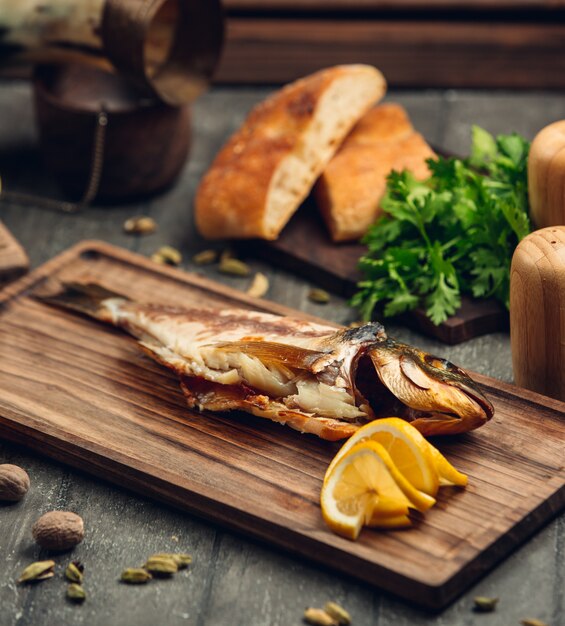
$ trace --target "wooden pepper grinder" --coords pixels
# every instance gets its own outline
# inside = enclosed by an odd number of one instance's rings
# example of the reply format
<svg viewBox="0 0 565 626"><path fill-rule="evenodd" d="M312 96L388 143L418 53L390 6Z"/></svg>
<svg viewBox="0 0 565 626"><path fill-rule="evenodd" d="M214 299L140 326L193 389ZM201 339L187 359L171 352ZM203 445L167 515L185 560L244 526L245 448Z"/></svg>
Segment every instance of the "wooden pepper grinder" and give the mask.
<svg viewBox="0 0 565 626"><path fill-rule="evenodd" d="M510 286L510 322L513 371L516 384L565 401L565 226L553 226L536 231L524 238L517 247L512 260Z"/></svg>

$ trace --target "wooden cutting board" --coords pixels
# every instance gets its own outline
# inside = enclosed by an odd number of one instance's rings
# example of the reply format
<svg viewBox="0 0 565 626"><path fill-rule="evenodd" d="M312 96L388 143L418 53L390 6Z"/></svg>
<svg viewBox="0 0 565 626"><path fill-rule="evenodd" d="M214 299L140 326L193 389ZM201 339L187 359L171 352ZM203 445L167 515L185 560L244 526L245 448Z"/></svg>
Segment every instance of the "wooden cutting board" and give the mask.
<svg viewBox="0 0 565 626"><path fill-rule="evenodd" d="M356 543L332 534L322 521L318 501L324 471L338 446L267 421L242 414L221 415L201 414L188 409L174 376L145 356L130 337L103 324L50 307L32 298L34 291L50 280L94 281L139 300L190 305L234 306L304 316L279 305L250 297L197 276L158 266L145 258L105 244L86 242L64 253L5 289L0 300L0 435L103 478L187 510L360 579L435 610L444 606L565 507L565 404L480 376L476 377L497 408L494 420L477 432L440 441L439 447L471 479L467 490L443 489L437 505L412 529L393 531L364 530Z"/></svg>
<svg viewBox="0 0 565 626"><path fill-rule="evenodd" d="M0 285L19 276L27 271L29 265L29 261L27 255L22 247L4 225L0 221Z"/></svg>
<svg viewBox="0 0 565 626"><path fill-rule="evenodd" d="M326 228L311 197L309 198L290 221L276 241L255 240L238 244L242 252L257 256L310 280L316 285L344 297L351 297L356 290L356 283L363 278L357 267L359 259L366 251L365 247L357 243L334 244L328 237ZM509 330L509 314L496 300L479 300L464 296L461 308L443 323L436 327L420 309L398 318L403 324L450 345L457 344L487 333Z"/></svg>

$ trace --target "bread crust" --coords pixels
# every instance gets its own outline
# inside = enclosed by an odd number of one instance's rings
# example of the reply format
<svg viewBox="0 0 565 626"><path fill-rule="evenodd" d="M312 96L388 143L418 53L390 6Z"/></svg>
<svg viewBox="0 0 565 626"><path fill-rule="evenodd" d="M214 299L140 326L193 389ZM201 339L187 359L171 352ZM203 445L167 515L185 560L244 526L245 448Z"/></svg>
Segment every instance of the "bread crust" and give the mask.
<svg viewBox="0 0 565 626"><path fill-rule="evenodd" d="M373 108L360 120L345 140L320 177L315 188L316 201L323 215L333 240L337 242L359 239L380 215L380 202L386 190L386 177L393 170L409 169L419 180L430 175L425 160L436 155L420 134L415 131L405 110L398 104L386 103Z"/></svg>
<svg viewBox="0 0 565 626"><path fill-rule="evenodd" d="M316 179L343 139L360 117L384 95L386 84L381 74L373 67L361 65L345 65L323 70L288 85L268 98L253 109L239 130L235 132L220 151L199 185L195 200L195 218L197 227L201 234L209 239L258 237L274 240L288 219L311 189ZM346 120L333 133L334 148L323 163L316 163L309 175L309 180L297 182L296 206L288 207L288 216L283 216L282 223L274 226L265 219L273 179L284 159L299 152L306 132L316 123L317 107L329 88L342 77L357 77L361 80L370 81L369 93L356 116Z"/></svg>

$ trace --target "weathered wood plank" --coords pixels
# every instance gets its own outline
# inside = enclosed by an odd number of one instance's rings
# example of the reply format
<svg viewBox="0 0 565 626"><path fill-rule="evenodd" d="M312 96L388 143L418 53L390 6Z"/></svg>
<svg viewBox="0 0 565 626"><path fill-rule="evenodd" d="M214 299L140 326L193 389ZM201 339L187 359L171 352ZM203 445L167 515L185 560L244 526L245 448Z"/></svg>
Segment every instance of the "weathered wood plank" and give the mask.
<svg viewBox="0 0 565 626"><path fill-rule="evenodd" d="M565 57L564 53L565 29L560 20L546 24L532 23L408 20L353 20L328 19L315 22L307 19L293 18L234 17L228 23L226 46L215 81L233 83L264 83L287 82L326 66L343 63L368 63L379 67L391 85L398 87L412 87L551 88L565 88Z"/></svg>
<svg viewBox="0 0 565 626"><path fill-rule="evenodd" d="M224 0L224 4L229 12L246 12L285 11L299 13L309 11L323 13L330 11L340 11L350 13L365 11L377 12L422 10L429 12L441 10L456 14L460 12L483 12L527 10L535 10L541 13L546 12L550 14L557 9L565 7L563 0L556 0L552 2L545 0L460 0L456 2L452 0L307 0Z"/></svg>

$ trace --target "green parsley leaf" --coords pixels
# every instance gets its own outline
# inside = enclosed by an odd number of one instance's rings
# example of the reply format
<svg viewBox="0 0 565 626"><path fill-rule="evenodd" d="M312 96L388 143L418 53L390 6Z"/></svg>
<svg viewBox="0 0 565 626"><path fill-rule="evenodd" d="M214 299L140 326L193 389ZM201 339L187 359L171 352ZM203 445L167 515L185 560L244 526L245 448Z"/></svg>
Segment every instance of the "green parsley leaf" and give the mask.
<svg viewBox="0 0 565 626"><path fill-rule="evenodd" d="M430 172L429 179L418 181L409 171L393 172L388 176L386 192L381 202L383 215L368 231L363 239L368 251L360 260L359 267L365 276L351 302L367 320L378 310L386 316L397 315L421 306L434 324L439 324L455 313L460 306L462 293L468 293L476 297L494 297L508 306L510 261L517 243L530 232L527 189L527 162L529 143L517 134L494 136L479 127L473 127L471 156L467 160L441 157L427 161Z"/></svg>

